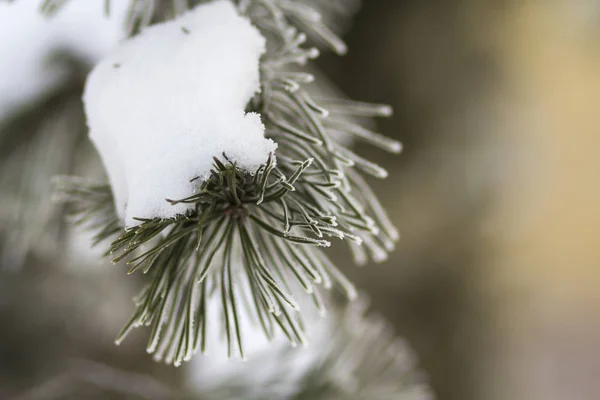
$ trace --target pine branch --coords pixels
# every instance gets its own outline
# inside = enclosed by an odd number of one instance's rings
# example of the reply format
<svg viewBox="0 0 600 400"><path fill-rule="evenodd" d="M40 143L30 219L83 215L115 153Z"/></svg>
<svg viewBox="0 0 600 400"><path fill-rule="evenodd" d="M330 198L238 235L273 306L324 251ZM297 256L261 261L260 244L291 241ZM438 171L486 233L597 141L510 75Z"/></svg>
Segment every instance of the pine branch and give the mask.
<svg viewBox="0 0 600 400"><path fill-rule="evenodd" d="M225 399L242 398L250 400L268 398L287 398L295 400L370 399L427 400L433 398L424 378L415 366L414 357L407 344L395 337L388 324L379 317L366 314L366 302L362 299L348 305L331 305L332 312L328 320L312 321L318 326L310 329L312 348L302 350L286 347L261 353L240 368L219 376L211 385L212 389L202 394L209 399Z"/></svg>
<svg viewBox="0 0 600 400"><path fill-rule="evenodd" d="M243 350L237 317L241 312L238 296L241 291L234 286L251 287L254 301L252 313L261 320L266 335L271 337L274 326L278 326L293 343L304 343L302 329L296 321L298 306L292 295L297 283L320 305L316 284L329 288L335 282L346 288L349 297L355 297L354 287L321 252L308 251L305 247L327 247L331 242L320 237L334 236L343 237L346 233L337 227L336 217L315 208L302 206L313 202L308 190L321 183L306 183L297 189L293 186L306 170L310 170L311 159L301 163L287 176L284 166L276 168L273 157L253 176L235 167L224 156L223 162L216 158L211 178L199 185L198 193L186 199L169 201L173 204L182 202L194 204L194 212L169 220L141 220L139 225L127 230L112 242L109 252L114 257L113 263L126 259L130 273L140 271L151 276L151 281L136 300L137 311L116 341L121 341L134 326L151 325L152 331L148 351L156 353L156 358L179 364L200 349L205 350L204 334L208 293L215 289L221 292L226 331L231 354L234 340L241 355ZM63 200L79 206L71 211L72 218L79 223L92 223L99 232L94 239L99 242L112 237L121 230L112 206L112 195L109 186L88 184L80 180L63 179L57 184ZM232 273L233 266L240 269Z"/></svg>
<svg viewBox="0 0 600 400"><path fill-rule="evenodd" d="M47 259L55 257L63 251L61 240L64 233L64 222L61 208L48 202L52 192L51 180L54 175L73 173L81 165L79 157L92 150L85 140L85 123L80 104L82 82L78 80L31 109L13 116L10 120L0 121L0 167L4 173L0 174L0 200L3 204L0 208L0 256L4 268L19 270L31 256Z"/></svg>
<svg viewBox="0 0 600 400"><path fill-rule="evenodd" d="M319 53L315 47L303 47L307 35L296 28L297 23L338 53L346 51L343 42L321 24L317 12L301 3L287 0L239 0L238 7L268 39L269 49L262 63L262 92L249 104L249 111L260 112L267 129L265 134L278 143L277 154L270 156L253 176L240 169L223 154L215 158L211 176L203 181L197 180L197 192L188 198L166 200L173 204L193 204L193 212L170 219L140 219L137 226L123 230L111 206L110 188L63 180L60 188L63 199L76 204L72 212L78 221L92 223L97 231L96 241L113 238L109 253L115 262L125 260L130 267L129 273L140 271L149 277L148 284L135 300L136 311L117 339L121 341L135 327L150 326L151 336L147 349L158 359L178 365L206 346L208 298L220 298L224 331L230 355L237 351L243 357L243 336L238 319L243 306L259 322L267 338L277 330L286 335L292 344L304 343L303 322L293 295L304 290L322 310L319 290L340 284L351 299L356 295L353 286L324 254L321 248L330 247L332 239L344 239L350 243L357 262L365 262L367 254L377 261L384 260L398 238L397 232L358 171L380 178L387 176L386 170L350 151L337 137L342 132L394 153L400 150L400 144L348 121L346 116L367 117L390 116L390 107L331 99L319 103L309 96L303 85L314 80L309 73L292 71L317 57ZM132 0L132 25L138 28L168 17L163 10L183 11L182 2L152 1L139 8Z"/></svg>
<svg viewBox="0 0 600 400"><path fill-rule="evenodd" d="M328 320L320 319L311 322L319 326L311 328L313 348L297 349L286 346L264 352L212 379L209 385L195 385L193 375L190 384L197 390L185 390L171 387L149 375L118 369L89 360L70 360L66 371L27 390L10 400L38 400L95 398L184 400L239 400L285 399L300 400L366 399L379 400L428 400L432 398L424 378L414 364L413 354L404 342L394 337L388 325L376 316L366 314L365 302L361 300L348 305L329 305L332 312ZM213 368L208 358L203 360L208 368ZM308 363L298 361L306 358L306 353L310 353Z"/></svg>
<svg viewBox="0 0 600 400"><path fill-rule="evenodd" d="M415 369L413 356L406 343L395 337L386 322L379 317L364 317L364 303L357 302L333 318L337 333L328 344L321 360L313 363L301 381L299 393L294 396L294 400L323 399L390 399L423 400L430 399L431 395L421 376Z"/></svg>
<svg viewBox="0 0 600 400"><path fill-rule="evenodd" d="M404 342L394 336L389 327L383 320L373 317L365 318L360 307L349 307L335 321L335 327L339 327L321 360L313 363L301 382L299 393L294 396L294 400L323 399L382 399L427 400L432 398L430 391L414 365L414 360L410 350Z"/></svg>

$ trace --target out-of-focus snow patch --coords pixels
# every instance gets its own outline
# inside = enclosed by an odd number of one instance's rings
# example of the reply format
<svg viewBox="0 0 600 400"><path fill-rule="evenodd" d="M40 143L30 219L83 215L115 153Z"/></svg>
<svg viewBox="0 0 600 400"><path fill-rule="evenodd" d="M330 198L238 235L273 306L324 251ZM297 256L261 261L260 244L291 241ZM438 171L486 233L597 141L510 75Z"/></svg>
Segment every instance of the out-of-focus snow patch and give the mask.
<svg viewBox="0 0 600 400"><path fill-rule="evenodd" d="M125 36L124 23L127 1L115 1L108 18L104 12L104 0L71 0L51 18L41 14L40 9L43 0L19 0L9 3L0 1L0 120L32 101L50 92L61 84L67 77L68 72L64 65L50 62L51 56L58 51L64 51L83 61L93 64L117 44Z"/></svg>
<svg viewBox="0 0 600 400"><path fill-rule="evenodd" d="M129 227L136 224L134 218L170 218L186 212L190 206L186 204L172 205L164 199L180 199L192 195L197 184L189 181L195 178L204 179L210 174L214 157L224 153L240 167L252 173L267 160L269 153L275 151L276 143L264 137L264 127L258 114L244 111L251 98L260 90L259 75L259 59L265 51L265 39L249 20L239 15L230 0L218 0L197 7L172 21L151 26L135 37L126 41L91 72L86 85L84 100L90 135L104 162L114 193L117 212Z"/></svg>
<svg viewBox="0 0 600 400"><path fill-rule="evenodd" d="M222 316L221 300L219 296L213 296L208 307L208 326L216 329L209 329L206 354L198 354L187 364L188 384L192 390L201 393L215 392L238 385L243 388L245 395L249 398L270 398L285 399L297 392L302 379L310 368L327 352L327 343L336 330L331 319L322 317L310 301L302 303L302 314L307 322L306 347L302 346L293 347L283 333L276 328L274 338L269 342L256 316L250 315L244 306L240 307L239 321L244 350L245 360L241 361L235 341L232 345L232 358L228 358L227 342L221 328L225 325L218 317ZM249 287L245 287L245 297L251 296ZM301 300L304 296L299 296L296 300Z"/></svg>

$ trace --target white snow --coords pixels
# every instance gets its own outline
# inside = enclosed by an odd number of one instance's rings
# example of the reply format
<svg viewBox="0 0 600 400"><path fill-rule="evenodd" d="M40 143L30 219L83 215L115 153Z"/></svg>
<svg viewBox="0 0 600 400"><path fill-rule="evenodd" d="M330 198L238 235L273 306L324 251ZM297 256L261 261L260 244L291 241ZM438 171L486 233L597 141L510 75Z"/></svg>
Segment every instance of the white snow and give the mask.
<svg viewBox="0 0 600 400"><path fill-rule="evenodd" d="M93 64L115 46L124 36L124 21L126 1L114 2L109 18L104 14L104 0L69 0L63 8L52 18L48 18L39 12L43 0L20 0L9 3L0 1L0 120L39 97L47 94L59 86L67 77L68 71L66 66L50 60L55 51L66 51L85 62Z"/></svg>
<svg viewBox="0 0 600 400"><path fill-rule="evenodd" d="M241 167L252 173L267 160L269 153L275 150L277 144L264 137L264 127L258 114L243 111L252 96L260 90L259 75L259 59L265 51L265 40L258 30L244 17L239 15L230 0L217 0L201 5L172 21L151 26L135 37L122 43L117 50L104 59L89 75L84 94L84 100L90 134L105 164L114 193L117 211L128 227L137 224L134 218L170 218L187 211L188 205L172 205L164 199L181 199L193 194L198 182L189 183L194 177L207 178L215 156L219 156L224 152Z"/></svg>
<svg viewBox="0 0 600 400"><path fill-rule="evenodd" d="M197 354L189 363L187 369L188 384L191 390L201 393L206 393L224 386L233 381L244 387L245 392L249 398L267 398L286 399L296 392L302 378L310 367L314 365L328 353L328 347L337 327L332 324L334 320L320 316L311 301L303 293L295 298L301 303L302 314L305 319L307 330L305 334L307 341L307 347L300 345L293 348L284 334L276 329L274 337L270 342L260 326L256 316L250 314L244 306L240 307L238 318L246 358L243 362L238 355L237 344L233 344L233 356L230 360L227 355L227 345L224 335L218 330L223 326L221 301L218 295L213 297L208 302L208 334L206 354ZM240 282L239 289L246 291L246 296L250 295L250 290L246 283ZM273 386L274 377L280 377L282 381Z"/></svg>

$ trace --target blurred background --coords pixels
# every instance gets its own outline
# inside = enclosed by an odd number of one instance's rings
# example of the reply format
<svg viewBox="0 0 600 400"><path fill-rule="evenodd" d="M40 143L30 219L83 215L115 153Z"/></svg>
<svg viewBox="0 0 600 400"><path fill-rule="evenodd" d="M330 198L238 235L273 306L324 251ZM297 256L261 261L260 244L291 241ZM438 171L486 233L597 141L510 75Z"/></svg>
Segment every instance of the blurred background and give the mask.
<svg viewBox="0 0 600 400"><path fill-rule="evenodd" d="M398 248L386 263L356 269L346 253L335 254L347 274L370 296L373 309L382 313L413 346L439 400L595 400L600 396L600 158L600 2L592 0L503 1L491 0L368 0L347 25L348 55L342 58L325 54L317 65L351 98L392 104L395 118L378 122L379 131L403 141L405 152L396 157L365 147L361 153L389 168L390 178L371 184L403 234ZM90 258L85 269L68 261L85 250L86 239L73 240L73 231L56 222L60 211L49 203L50 176L71 172L89 175L97 156L85 138L85 127L79 98L84 75L97 56L69 51L70 57L48 58L42 68L60 68L52 86L37 96L13 99L24 83L0 88L0 97L12 99L0 104L0 254L0 399L9 398L62 371L72 358L103 362L130 371L143 372L175 385L183 379L178 370L150 362L139 333L117 349L112 340L129 315L136 278L123 279L123 271ZM0 51L0 75L10 73L16 57ZM12 40L0 12L0 50ZM72 160L54 156L72 147ZM24 192L33 204L21 204Z"/></svg>

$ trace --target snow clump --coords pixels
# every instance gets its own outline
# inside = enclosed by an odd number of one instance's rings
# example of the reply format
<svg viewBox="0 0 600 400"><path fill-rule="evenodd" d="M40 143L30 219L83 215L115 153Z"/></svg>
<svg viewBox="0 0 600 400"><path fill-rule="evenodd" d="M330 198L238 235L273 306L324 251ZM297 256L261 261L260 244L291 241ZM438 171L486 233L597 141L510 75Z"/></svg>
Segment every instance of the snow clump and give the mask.
<svg viewBox="0 0 600 400"><path fill-rule="evenodd" d="M260 91L259 60L266 50L266 40L247 18L239 14L231 0L216 0L201 5L171 21L150 26L131 39L127 40L95 67L88 77L84 95L84 101L90 136L102 157L113 190L117 212L127 226L137 225L135 218L171 218L184 213L193 206L186 204L171 205L166 199L181 199L192 195L199 182L209 176L214 156L225 154L241 168L253 174L277 147L273 141L264 137L264 127L259 114L244 111L253 96Z"/></svg>

